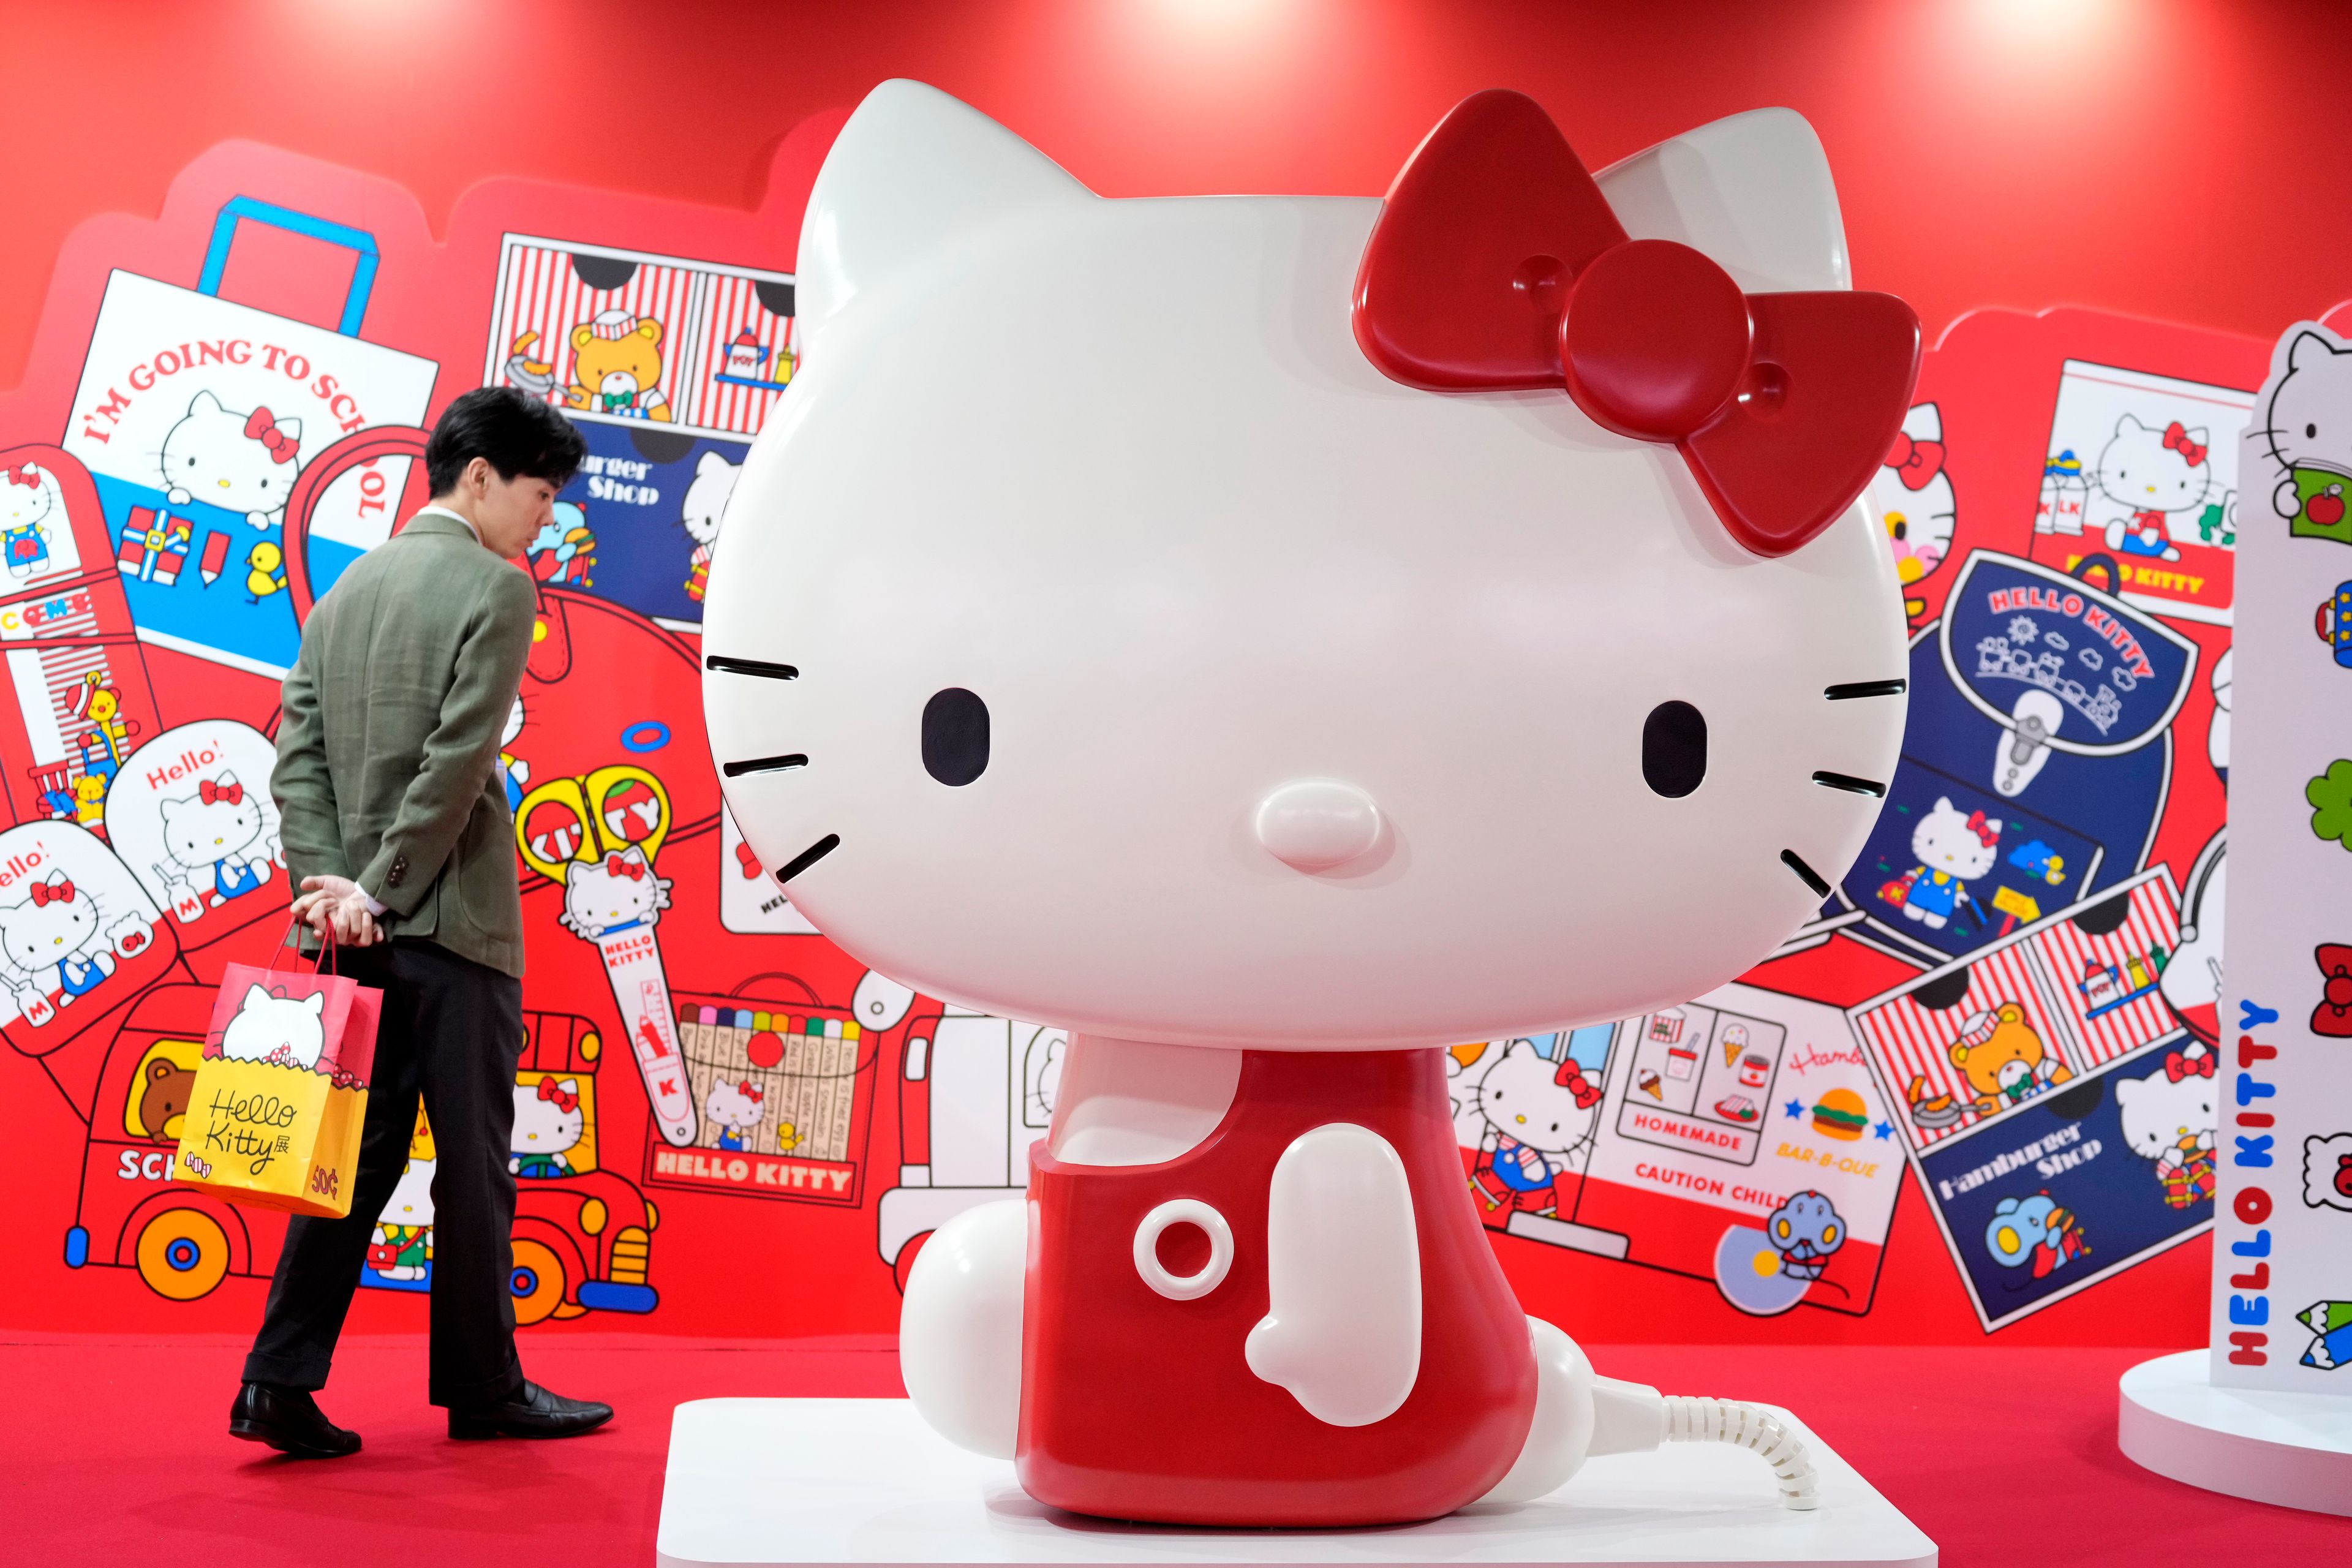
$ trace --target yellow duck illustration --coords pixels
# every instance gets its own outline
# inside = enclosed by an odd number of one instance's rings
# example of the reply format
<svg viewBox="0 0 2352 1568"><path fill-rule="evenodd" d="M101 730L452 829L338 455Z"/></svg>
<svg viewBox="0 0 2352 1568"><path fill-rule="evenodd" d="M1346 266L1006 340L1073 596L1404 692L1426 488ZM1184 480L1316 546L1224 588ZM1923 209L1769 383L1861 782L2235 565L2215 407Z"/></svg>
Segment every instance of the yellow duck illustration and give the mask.
<svg viewBox="0 0 2352 1568"><path fill-rule="evenodd" d="M282 552L277 544L260 542L252 547L247 559L249 569L246 584L254 604L285 588L282 566Z"/></svg>

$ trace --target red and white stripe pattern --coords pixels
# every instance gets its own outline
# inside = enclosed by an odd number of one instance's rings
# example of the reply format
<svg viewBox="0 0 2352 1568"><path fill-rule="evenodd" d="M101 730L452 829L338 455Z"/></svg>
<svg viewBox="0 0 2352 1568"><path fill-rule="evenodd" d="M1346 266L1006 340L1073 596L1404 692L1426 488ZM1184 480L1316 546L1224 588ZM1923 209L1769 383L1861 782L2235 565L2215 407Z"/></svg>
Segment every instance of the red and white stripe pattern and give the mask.
<svg viewBox="0 0 2352 1568"><path fill-rule="evenodd" d="M502 260L500 296L503 305L492 333L490 381L499 383L515 342L526 332L538 333L526 355L555 366L555 389L548 400L562 405L573 378L572 331L605 311L616 309L662 323L663 372L656 385L676 411L694 321L698 273L682 265L640 261L626 284L615 289L590 289L575 274L569 251L551 246L518 243L510 238Z"/></svg>
<svg viewBox="0 0 2352 1568"><path fill-rule="evenodd" d="M2084 1066L2065 1050L2063 1027L2053 1027L2053 1007L2037 983L2032 959L2023 943L2014 943L1971 958L1966 995L1958 1005L1942 1010L1925 1009L1908 994L1852 1015L1853 1027L1873 1057L1896 1119L1904 1123L1916 1148L1927 1148L1975 1121L1973 1114L1947 1128L1921 1128L1909 1120L1907 1090L1916 1079L1925 1079L1924 1099L1948 1095L1965 1108L1978 1093L1951 1058L1950 1050L1969 1018L2014 1001L2023 1011L2024 1020L2056 1058L2079 1073Z"/></svg>
<svg viewBox="0 0 2352 1568"><path fill-rule="evenodd" d="M750 437L756 435L780 392L765 388L738 385L715 379L726 367L728 349L745 331L767 353L760 379L773 381L788 380L793 356L797 355L796 318L774 314L759 300L754 278L719 274L711 279L709 300L698 342L699 382L689 401L691 424Z"/></svg>
<svg viewBox="0 0 2352 1568"><path fill-rule="evenodd" d="M2056 981L2057 1000L2079 1041L2082 1066L2095 1068L2179 1031L2181 1024L2156 990L2093 1018L2084 1016L2091 1005L2079 985L2088 971L2111 964L2123 973L2133 957L2152 968L2153 951L2160 946L2168 956L2179 946L2178 909L2161 879L2152 879L2135 887L2128 895L2130 914L2116 931L2103 936L2089 936L2070 920L2057 921L2032 939L2042 950Z"/></svg>

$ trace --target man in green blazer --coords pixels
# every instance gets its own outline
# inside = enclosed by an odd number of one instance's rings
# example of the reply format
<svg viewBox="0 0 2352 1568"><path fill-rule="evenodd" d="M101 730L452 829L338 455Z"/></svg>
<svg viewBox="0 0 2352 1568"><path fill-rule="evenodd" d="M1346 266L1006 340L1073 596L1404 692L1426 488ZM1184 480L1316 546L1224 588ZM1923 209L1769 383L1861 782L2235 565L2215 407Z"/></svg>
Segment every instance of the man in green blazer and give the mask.
<svg viewBox="0 0 2352 1568"><path fill-rule="evenodd" d="M342 971L384 995L351 1215L291 1220L230 1423L230 1433L304 1458L354 1453L360 1436L331 1424L315 1405L380 1214L404 1169L421 1097L436 1140L429 1398L447 1409L451 1437L572 1436L611 1419L610 1406L560 1397L524 1379L515 1350L509 1237L517 1189L509 1167L515 1073L524 1041L520 993L524 951L513 824L494 763L536 629L532 579L511 563L551 517L552 500L585 456L581 436L552 408L508 387L466 393L446 409L425 450L432 502L344 572L305 623L299 657L284 684L273 787L288 867L304 889L293 907L319 940L335 938Z"/></svg>

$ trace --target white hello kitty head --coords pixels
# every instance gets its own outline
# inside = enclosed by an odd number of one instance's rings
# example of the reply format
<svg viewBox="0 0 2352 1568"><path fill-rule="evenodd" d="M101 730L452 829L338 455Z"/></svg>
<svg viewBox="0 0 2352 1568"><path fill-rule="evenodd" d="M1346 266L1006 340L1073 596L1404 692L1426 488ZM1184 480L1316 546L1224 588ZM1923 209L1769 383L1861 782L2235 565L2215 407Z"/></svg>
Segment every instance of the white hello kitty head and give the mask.
<svg viewBox="0 0 2352 1568"><path fill-rule="evenodd" d="M523 698L519 694L511 705L501 731L500 743L502 747L511 745L519 735L525 723L525 710Z"/></svg>
<svg viewBox="0 0 2352 1568"><path fill-rule="evenodd" d="M299 468L300 420L277 417L266 407L249 411L228 410L209 390L195 394L185 416L166 433L160 465L166 489L186 492L196 500L245 514L274 514L283 510Z"/></svg>
<svg viewBox="0 0 2352 1568"><path fill-rule="evenodd" d="M1904 436L1868 488L1864 500L1887 534L1899 580L1906 587L1931 574L1948 557L1956 521L1956 502L1951 480L1945 468L1939 406L1932 402L1913 405L1903 422Z"/></svg>
<svg viewBox="0 0 2352 1568"><path fill-rule="evenodd" d="M1904 614L1883 534L1855 504L1795 552L1768 560L1734 542L1675 448L1612 434L1560 392L1433 394L1391 380L1357 342L1350 300L1381 201L1319 197L1100 200L1008 131L933 89L902 80L877 89L836 139L810 200L797 264L803 367L744 463L708 601L706 716L730 805L753 849L826 935L877 968L973 1010L1135 1039L1278 1048L1434 1046L1630 1016L1703 992L1751 964L1811 913L1861 847L1878 803L1818 778L1887 779L1903 729ZM1685 240L1752 291L1847 288L1843 232L1820 143L1797 115L1768 110L1708 126L1606 171L1601 187L1633 234ZM985 395L942 366L987 363Z"/></svg>
<svg viewBox="0 0 2352 1568"><path fill-rule="evenodd" d="M670 880L656 876L642 848L634 845L623 852L609 852L597 862L573 861L566 866L565 907L559 919L576 934L593 940L615 929L637 923L652 924L669 905Z"/></svg>
<svg viewBox="0 0 2352 1568"><path fill-rule="evenodd" d="M45 472L29 462L13 467L0 464L0 531L15 531L42 523L51 516L58 500L53 483Z"/></svg>
<svg viewBox="0 0 2352 1568"><path fill-rule="evenodd" d="M714 1082L706 1099L705 1110L710 1121L716 1125L741 1131L757 1126L765 1116L764 1091L761 1086L745 1081L740 1083L722 1081Z"/></svg>
<svg viewBox="0 0 2352 1568"><path fill-rule="evenodd" d="M158 800L165 847L175 862L189 868L202 868L243 852L261 836L265 821L259 795L242 785L232 772L225 770L201 785L197 794L180 799Z"/></svg>
<svg viewBox="0 0 2352 1568"><path fill-rule="evenodd" d="M512 1089L514 1112L510 1140L510 1152L518 1156L560 1154L579 1144L584 1131L584 1113L577 1078L542 1079L529 1085L518 1084Z"/></svg>
<svg viewBox="0 0 2352 1568"><path fill-rule="evenodd" d="M706 451L698 461L694 478L688 487L682 504L681 521L687 532L700 545L713 544L720 530L723 512L734 489L740 468L716 451Z"/></svg>
<svg viewBox="0 0 2352 1568"><path fill-rule="evenodd" d="M2213 473L2206 427L2186 428L2178 423L2150 426L2126 413L2098 458L2096 485L2106 497L2137 511L2176 512L2200 506L2210 486Z"/></svg>
<svg viewBox="0 0 2352 1568"><path fill-rule="evenodd" d="M65 960L82 958L97 939L100 916L94 898L87 888L77 888L62 871L53 871L19 903L0 910L0 949L19 970L33 973Z"/></svg>
<svg viewBox="0 0 2352 1568"><path fill-rule="evenodd" d="M273 1062L306 1069L316 1068L323 1051L323 993L296 999L275 995L257 983L249 987L223 1037L222 1055L228 1059Z"/></svg>
<svg viewBox="0 0 2352 1568"><path fill-rule="evenodd" d="M1582 1145L1591 1135L1598 1111L1599 1085L1571 1062L1556 1062L1542 1056L1529 1039L1513 1039L1487 1068L1477 1085L1476 1106L1486 1125L1515 1142L1548 1154L1565 1154Z"/></svg>
<svg viewBox="0 0 2352 1568"><path fill-rule="evenodd" d="M2217 1073L2213 1071L2210 1047L2189 1042L2168 1054L2178 1060L2179 1071L2169 1066L2140 1078L2118 1078L2115 1086L2123 1135L2135 1153L2150 1160L2212 1145L2217 1131Z"/></svg>
<svg viewBox="0 0 2352 1568"><path fill-rule="evenodd" d="M1913 835L1913 852L1928 870L1947 873L1969 880L1981 876L1992 868L1997 854L2002 819L1986 817L1981 814L1962 814L1945 797L1938 797L1930 810L1920 820Z"/></svg>
<svg viewBox="0 0 2352 1568"><path fill-rule="evenodd" d="M2297 333L2288 345L2284 375L2274 374L2275 384L2263 429L2272 456L2285 468L2314 462L2339 469L2352 469L2352 352L2324 331L2307 328Z"/></svg>
<svg viewBox="0 0 2352 1568"><path fill-rule="evenodd" d="M411 1156L376 1222L383 1225L413 1227L432 1226L435 1215L432 1186L437 1166L436 1160Z"/></svg>

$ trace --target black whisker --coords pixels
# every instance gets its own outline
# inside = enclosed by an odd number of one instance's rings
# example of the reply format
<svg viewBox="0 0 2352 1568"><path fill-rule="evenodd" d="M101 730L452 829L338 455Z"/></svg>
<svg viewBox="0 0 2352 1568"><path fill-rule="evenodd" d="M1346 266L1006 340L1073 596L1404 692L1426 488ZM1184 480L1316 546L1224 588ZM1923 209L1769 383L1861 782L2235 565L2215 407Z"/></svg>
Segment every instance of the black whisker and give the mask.
<svg viewBox="0 0 2352 1568"><path fill-rule="evenodd" d="M805 766L809 761L805 754L793 753L730 762L722 764L722 773L730 779L750 773L791 770Z"/></svg>
<svg viewBox="0 0 2352 1568"><path fill-rule="evenodd" d="M1908 682L1904 679L1898 679L1855 682L1832 685L1825 689L1824 695L1827 700L1837 700L1905 694Z"/></svg>
<svg viewBox="0 0 2352 1568"><path fill-rule="evenodd" d="M709 655L704 660L707 670L736 674L766 679L787 680L797 679L799 673L796 667L788 664L736 658L721 655Z"/></svg>
<svg viewBox="0 0 2352 1568"><path fill-rule="evenodd" d="M1779 857L1817 897L1825 899L1831 895L1832 886L1792 850L1784 849Z"/></svg>
<svg viewBox="0 0 2352 1568"><path fill-rule="evenodd" d="M840 841L838 834L829 834L794 857L774 874L774 879L780 884L785 883L807 869L839 846Z"/></svg>
<svg viewBox="0 0 2352 1568"><path fill-rule="evenodd" d="M1827 771L1816 771L1812 775L1812 781L1818 784L1835 789L1882 798L1885 793L1885 784L1858 777Z"/></svg>

